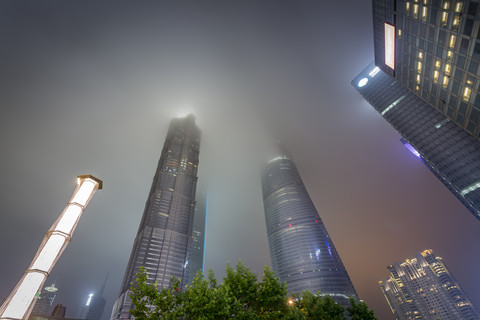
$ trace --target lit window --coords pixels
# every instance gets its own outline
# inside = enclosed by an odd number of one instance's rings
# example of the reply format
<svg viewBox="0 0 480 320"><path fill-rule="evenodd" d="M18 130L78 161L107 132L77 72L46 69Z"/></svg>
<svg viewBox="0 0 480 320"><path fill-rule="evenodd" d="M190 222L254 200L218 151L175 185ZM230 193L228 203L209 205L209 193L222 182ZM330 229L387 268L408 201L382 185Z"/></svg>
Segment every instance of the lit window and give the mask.
<svg viewBox="0 0 480 320"><path fill-rule="evenodd" d="M443 5L443 9L445 9L445 10L449 9L449 1L444 1Z"/></svg>
<svg viewBox="0 0 480 320"><path fill-rule="evenodd" d="M418 73L416 78L418 85L421 81L421 77Z"/></svg>
<svg viewBox="0 0 480 320"><path fill-rule="evenodd" d="M453 22L453 26L458 27L460 23L460 18L459 16L455 16Z"/></svg>
<svg viewBox="0 0 480 320"><path fill-rule="evenodd" d="M456 39L456 36L455 35L451 35L450 37L449 46L450 48L454 48Z"/></svg>
<svg viewBox="0 0 480 320"><path fill-rule="evenodd" d="M402 33L400 29L398 29L398 37L401 37Z"/></svg>
<svg viewBox="0 0 480 320"><path fill-rule="evenodd" d="M447 12L443 12L442 14L442 18L441 22L442 20L442 25L446 25L447 23L448 18L448 14Z"/></svg>
<svg viewBox="0 0 480 320"><path fill-rule="evenodd" d="M448 84L449 80L447 76L444 76L443 79L442 86L446 88Z"/></svg>
<svg viewBox="0 0 480 320"><path fill-rule="evenodd" d="M406 2L406 10L409 11L410 7L410 3L408 2Z"/></svg>
<svg viewBox="0 0 480 320"><path fill-rule="evenodd" d="M447 58L448 60L452 60L453 56L453 52L452 51L448 51L447 54Z"/></svg>
<svg viewBox="0 0 480 320"><path fill-rule="evenodd" d="M427 7L423 7L422 10L422 21L426 21L427 19L427 12L428 8Z"/></svg>
<svg viewBox="0 0 480 320"><path fill-rule="evenodd" d="M467 80L467 84L472 85L473 85L473 82L471 80Z"/></svg>
<svg viewBox="0 0 480 320"><path fill-rule="evenodd" d="M419 92L420 88L417 84L416 89L417 92L418 90Z"/></svg>
<svg viewBox="0 0 480 320"><path fill-rule="evenodd" d="M423 52L419 51L418 55L419 59L423 59Z"/></svg>
<svg viewBox="0 0 480 320"><path fill-rule="evenodd" d="M457 13L461 12L461 11L463 7L463 2L457 2L455 8L455 12L459 12Z"/></svg>
<svg viewBox="0 0 480 320"><path fill-rule="evenodd" d="M470 98L471 93L471 89L467 87L465 87L463 95L463 99L468 102Z"/></svg>
<svg viewBox="0 0 480 320"><path fill-rule="evenodd" d="M445 67L445 69L444 70L446 75L450 75L451 71L451 66L450 64L446 64Z"/></svg>
<svg viewBox="0 0 480 320"><path fill-rule="evenodd" d="M417 67L417 71L420 72L422 71L422 64L419 60Z"/></svg>
<svg viewBox="0 0 480 320"><path fill-rule="evenodd" d="M441 61L440 60L436 60L435 65L436 68L440 68L441 64Z"/></svg>
<svg viewBox="0 0 480 320"><path fill-rule="evenodd" d="M438 83L439 77L439 72L435 70L434 73L434 77L433 79L435 83Z"/></svg>
<svg viewBox="0 0 480 320"><path fill-rule="evenodd" d="M414 18L417 18L418 16L419 6L418 4L414 4L413 7L413 14Z"/></svg>
<svg viewBox="0 0 480 320"><path fill-rule="evenodd" d="M424 0L423 3L423 4L427 5L425 4L428 4L428 0Z"/></svg>

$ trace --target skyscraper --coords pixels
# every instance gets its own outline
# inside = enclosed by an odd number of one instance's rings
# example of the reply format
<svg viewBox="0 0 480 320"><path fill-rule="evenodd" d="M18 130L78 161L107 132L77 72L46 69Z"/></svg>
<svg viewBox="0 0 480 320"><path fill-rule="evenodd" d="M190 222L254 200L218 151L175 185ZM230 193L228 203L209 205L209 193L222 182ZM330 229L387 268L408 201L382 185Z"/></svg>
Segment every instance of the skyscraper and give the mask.
<svg viewBox="0 0 480 320"><path fill-rule="evenodd" d="M324 295L331 295L335 300L347 307L349 297L358 298L350 278L320 217L304 185L293 160L283 152L269 162L263 172L262 179L263 198L267 232L272 267L281 282L286 282L289 293L298 293L303 290L307 290Z"/></svg>
<svg viewBox="0 0 480 320"><path fill-rule="evenodd" d="M100 320L102 316L106 302L105 298L103 296L108 276L108 273L99 291L95 292L90 302L90 303L86 317L87 320Z"/></svg>
<svg viewBox="0 0 480 320"><path fill-rule="evenodd" d="M413 259L408 259L404 262L400 263L396 263L387 267L391 274L390 279L385 279L379 282L381 288L397 320L406 320L415 319L434 320L438 319L447 320L476 320L480 319L480 314L472 304L453 276L445 265L440 257L435 256L431 250L426 250L420 253L417 253Z"/></svg>
<svg viewBox="0 0 480 320"><path fill-rule="evenodd" d="M368 66L351 82L354 87L400 134L418 153L428 167L453 194L480 220L480 77L479 68L480 60L479 3L471 1L435 0L372 0L375 62Z"/></svg>
<svg viewBox="0 0 480 320"><path fill-rule="evenodd" d="M192 241L191 253L189 263L189 271L187 284L191 284L198 271L204 272L204 263L206 222L208 205L207 204L208 199L205 193L201 192L197 192L195 211L193 224Z"/></svg>
<svg viewBox="0 0 480 320"><path fill-rule="evenodd" d="M34 306L32 312L32 314L39 315L50 315L52 309L54 299L55 299L58 289L55 285L55 283L53 283L49 286L45 286L40 293Z"/></svg>
<svg viewBox="0 0 480 320"><path fill-rule="evenodd" d="M131 317L128 311L131 307L131 302L128 296L130 286L141 266L144 266L149 278L150 283L157 281L160 289L170 285L171 276L181 279L182 286L186 284L192 241L192 231L194 214L200 139L200 129L196 126L194 116L190 115L184 118L176 118L171 121L157 168L139 228L121 287L120 295L114 304L111 319L127 319Z"/></svg>

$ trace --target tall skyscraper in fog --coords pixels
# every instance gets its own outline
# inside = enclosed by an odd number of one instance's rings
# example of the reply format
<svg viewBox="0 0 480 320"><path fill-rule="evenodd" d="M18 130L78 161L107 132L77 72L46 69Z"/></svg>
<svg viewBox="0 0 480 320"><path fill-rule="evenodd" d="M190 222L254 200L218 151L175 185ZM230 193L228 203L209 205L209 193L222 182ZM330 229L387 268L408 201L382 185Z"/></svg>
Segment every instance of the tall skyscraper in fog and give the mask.
<svg viewBox="0 0 480 320"><path fill-rule="evenodd" d="M208 204L208 200L207 195L203 192L197 192L194 219L193 223L192 242L191 253L189 263L189 271L187 284L191 284L198 271L204 272L204 265L206 221L207 215Z"/></svg>
<svg viewBox="0 0 480 320"><path fill-rule="evenodd" d="M156 172L153 181L139 228L121 287L120 295L114 304L111 319L127 319L132 318L128 311L131 307L131 302L128 296L130 286L141 266L144 266L149 278L150 283L157 281L160 289L169 286L171 277L181 278L182 287L187 281L191 245L192 247L192 232L194 215L200 140L200 129L196 126L194 116L190 115L184 118L176 118L171 121Z"/></svg>
<svg viewBox="0 0 480 320"><path fill-rule="evenodd" d="M381 288L397 320L414 320L418 319L431 320L476 320L480 319L480 314L472 304L453 276L445 265L440 257L435 256L431 250L427 250L416 254L415 258L407 260L401 263L396 263L387 267L391 274L390 279L385 279L379 282Z"/></svg>
<svg viewBox="0 0 480 320"><path fill-rule="evenodd" d="M393 0L372 0L375 62L366 67L351 83L354 87L398 132L403 137L405 142L439 179L479 220L480 218L480 74L479 70L480 58L480 7L477 1L432 0L426 1Z"/></svg>
<svg viewBox="0 0 480 320"><path fill-rule="evenodd" d="M100 320L104 311L104 309L106 302L105 298L103 296L108 276L109 275L107 275L100 289L96 292L94 294L92 298L89 303L89 306L88 311L86 314L86 319L89 320Z"/></svg>
<svg viewBox="0 0 480 320"><path fill-rule="evenodd" d="M272 267L281 282L286 282L289 293L296 293L307 290L324 295L330 295L338 302L345 306L349 305L348 298L352 297L358 299L355 289L328 233L303 183L299 173L291 157L283 152L269 162L263 172L262 179L263 198L267 232Z"/></svg>

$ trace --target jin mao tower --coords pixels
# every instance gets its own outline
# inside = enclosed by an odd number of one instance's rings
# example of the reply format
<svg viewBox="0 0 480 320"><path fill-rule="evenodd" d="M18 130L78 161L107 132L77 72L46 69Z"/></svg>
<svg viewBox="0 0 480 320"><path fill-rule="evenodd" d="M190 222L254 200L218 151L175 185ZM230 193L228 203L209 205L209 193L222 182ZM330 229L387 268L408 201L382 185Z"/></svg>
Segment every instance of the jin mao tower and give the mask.
<svg viewBox="0 0 480 320"><path fill-rule="evenodd" d="M195 204L200 138L200 129L196 126L194 116L190 115L184 118L176 118L171 121L160 158L147 201L122 284L119 297L116 301L113 309L111 319L130 319L129 309L131 308L131 302L129 296L129 288L141 266L145 268L150 283L158 282L159 289L169 286L171 277L181 278L182 286L186 284L192 243L192 233Z"/></svg>

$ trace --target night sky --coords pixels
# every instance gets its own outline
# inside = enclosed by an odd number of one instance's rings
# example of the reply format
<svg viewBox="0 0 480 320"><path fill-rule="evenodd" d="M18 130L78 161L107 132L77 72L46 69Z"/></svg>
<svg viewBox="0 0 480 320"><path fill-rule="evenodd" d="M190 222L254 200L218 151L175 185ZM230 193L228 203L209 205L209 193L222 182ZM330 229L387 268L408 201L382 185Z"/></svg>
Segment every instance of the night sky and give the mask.
<svg viewBox="0 0 480 320"><path fill-rule="evenodd" d="M379 319L394 319L377 282L388 275L386 265L412 257L417 252L429 248L442 257L475 305L480 307L479 273L480 253L480 224L416 157L403 147L395 130L350 86L350 81L374 58L370 0L332 1L92 1L0 1L0 162L0 300L6 298L30 263L46 231L62 211L74 190L77 174L93 174L104 181L104 189L97 192L82 217L70 243L46 283L55 281L59 290L55 302L67 306L67 316L75 316L91 292L98 289L109 272L105 296L107 303L102 319L108 319L116 299L171 117L193 113L203 134L200 151L199 187L208 189L209 200L205 265L221 277L226 263L235 264L238 259L258 274L270 263L260 182L261 167L272 156L272 146L280 140L293 156L302 177L361 298L374 310Z"/></svg>

